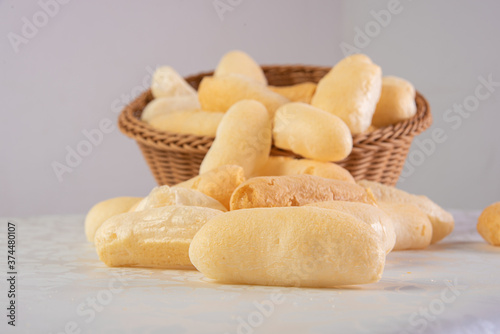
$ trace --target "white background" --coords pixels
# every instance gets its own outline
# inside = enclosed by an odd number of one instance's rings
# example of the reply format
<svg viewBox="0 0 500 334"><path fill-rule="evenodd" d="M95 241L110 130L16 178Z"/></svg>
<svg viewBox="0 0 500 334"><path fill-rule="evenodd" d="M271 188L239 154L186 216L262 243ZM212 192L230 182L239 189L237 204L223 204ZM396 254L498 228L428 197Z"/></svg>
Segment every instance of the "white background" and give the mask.
<svg viewBox="0 0 500 334"><path fill-rule="evenodd" d="M220 57L231 49L245 50L261 64L283 64L296 63L332 66L344 56L340 47L342 41L355 46L356 28L363 30L376 22L370 11L387 10L389 1L311 1L219 0L232 8L219 16L212 1L72 1L60 6L55 14L15 50L8 38L14 34L23 36L24 17L30 22L42 18L40 4L33 1L0 1L0 99L1 103L0 216L23 216L58 213L85 213L94 203L115 196L144 196L156 184L136 144L120 133L116 126L117 107L144 88L142 83L150 80L150 70L159 65L171 65L184 75L213 69ZM414 168L398 186L408 191L425 194L447 208L480 209L500 199L500 86L459 124L442 119L445 111L473 96L480 76L500 82L500 22L498 18L500 1L421 1L400 0L401 13L392 15L389 24L372 33L368 43L360 49L382 67L384 74L401 76L413 82L430 102L434 117L434 126L419 138L420 143L431 136L432 129L443 129L447 140L426 152L413 143ZM64 174L60 183L52 168L54 162L66 163L67 147L74 149L85 137L82 132L97 128L102 119L111 119L115 127L72 171Z"/></svg>

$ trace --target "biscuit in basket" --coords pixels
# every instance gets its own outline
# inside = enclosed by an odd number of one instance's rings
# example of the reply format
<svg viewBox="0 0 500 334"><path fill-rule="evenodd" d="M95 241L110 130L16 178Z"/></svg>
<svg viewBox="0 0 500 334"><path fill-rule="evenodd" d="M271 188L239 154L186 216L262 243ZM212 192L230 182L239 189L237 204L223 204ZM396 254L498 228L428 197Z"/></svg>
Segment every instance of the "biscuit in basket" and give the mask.
<svg viewBox="0 0 500 334"><path fill-rule="evenodd" d="M427 197L410 194L402 190L376 182L364 180L362 180L357 183L364 187L371 189L377 201L381 201L395 203L400 203L413 204L425 213L428 217L432 225L432 236L431 243L433 244L441 240L452 232L454 227L454 219L452 215L443 209Z"/></svg>
<svg viewBox="0 0 500 334"><path fill-rule="evenodd" d="M311 104L316 107L338 116L347 124L353 135L362 133L370 126L375 109L381 93L382 79L382 72L380 67L375 64L366 55L356 54L345 58L338 63L319 81L314 95L312 99Z"/></svg>
<svg viewBox="0 0 500 334"><path fill-rule="evenodd" d="M247 77L254 80L259 83L263 85L267 85L267 80L262 69L249 55L244 52L238 50L234 50L227 53L222 57L217 66L214 72L214 76L217 77L224 76L230 74L239 74Z"/></svg>
<svg viewBox="0 0 500 334"><path fill-rule="evenodd" d="M432 225L429 219L425 213L413 204L401 203L378 202L378 206L387 213L388 216L392 219L396 237L396 242L394 246L394 251L400 250L423 249L430 245L433 232L432 231Z"/></svg>
<svg viewBox="0 0 500 334"><path fill-rule="evenodd" d="M381 209L373 205L358 202L338 201L329 201L325 202L320 202L308 204L306 206L316 207L335 210L350 214L371 226L375 230L383 245L385 252L388 253L394 248L396 241L396 234L392 219Z"/></svg>
<svg viewBox="0 0 500 334"><path fill-rule="evenodd" d="M306 158L322 161L339 161L345 158L351 153L353 146L352 136L348 127L340 118L332 114L304 103L298 102L293 102L281 106L276 112L274 119L273 135L274 145L279 148L291 151Z"/></svg>
<svg viewBox="0 0 500 334"><path fill-rule="evenodd" d="M337 164L330 162L323 162L307 159L295 159L290 157L278 156L270 156L265 164L254 176L279 176L304 174L339 180L354 183L356 182L349 171Z"/></svg>
<svg viewBox="0 0 500 334"><path fill-rule="evenodd" d="M317 86L317 84L312 82L305 82L289 86L269 86L268 88L272 91L277 93L287 98L292 102L302 102L310 104L311 101Z"/></svg>
<svg viewBox="0 0 500 334"><path fill-rule="evenodd" d="M153 267L179 269L194 269L189 259L189 246L193 237L208 220L222 213L222 211L209 208L186 206L170 206L120 214L105 221L95 234L95 246L100 259L107 265L112 267L123 266Z"/></svg>
<svg viewBox="0 0 500 334"><path fill-rule="evenodd" d="M164 66L157 69L154 73L152 81L151 89L152 95L156 98L162 97L183 96L196 96L196 90L191 86L172 68L168 66Z"/></svg>
<svg viewBox="0 0 500 334"><path fill-rule="evenodd" d="M161 115L165 115L174 112L182 111L187 110L200 109L200 105L197 96L187 95L189 96L180 96L162 97L154 99L147 104L143 111L141 115L141 120L149 123L153 119Z"/></svg>
<svg viewBox="0 0 500 334"><path fill-rule="evenodd" d="M248 284L278 286L326 287L377 282L381 278L385 262L385 252L375 231L367 224L351 215L334 210L310 207L289 207L287 208L262 208L233 211L213 218L203 226L193 239L189 251L190 258L194 266L208 278L224 283Z"/></svg>
<svg viewBox="0 0 500 334"><path fill-rule="evenodd" d="M319 202L337 200L361 202L372 204L374 200L366 189L356 184L332 179L328 179L311 175L291 175L287 176L254 177L244 182L237 187L231 197L230 204L230 210L234 210L261 207L279 207L300 206L315 202Z"/></svg>
<svg viewBox="0 0 500 334"><path fill-rule="evenodd" d="M116 197L98 203L93 206L89 211L86 216L84 224L85 228L85 233L88 241L94 242L94 237L97 230L102 224L105 221L109 218L116 215L127 212L129 209L141 201L143 199L140 197Z"/></svg>
<svg viewBox="0 0 500 334"><path fill-rule="evenodd" d="M282 105L289 102L288 99L270 90L265 86L253 80L241 75L232 74L221 77L204 77L199 85L198 92L199 99L202 109L208 111L220 111L225 112L238 101L249 99L256 100L262 103L269 112L271 118L277 109Z"/></svg>
<svg viewBox="0 0 500 334"><path fill-rule="evenodd" d="M176 205L179 206L190 206L205 207L223 211L227 211L223 205L215 199L199 191L187 188L179 187L171 187L167 185L156 187L151 191L149 195L142 199L135 209L135 211L141 211L154 208Z"/></svg>
<svg viewBox="0 0 500 334"><path fill-rule="evenodd" d="M411 83L404 79L392 76L387 76L382 78L382 86L381 95L376 107L372 122L373 125L378 128L388 126L403 121L412 117L416 114L417 109L415 99L415 88Z"/></svg>
<svg viewBox="0 0 500 334"><path fill-rule="evenodd" d="M174 187L182 187L197 190L215 199L225 206L229 211L230 205L230 198L235 189L243 182L245 181L245 177L243 167L236 165L224 165L194 177L188 180L175 185Z"/></svg>
<svg viewBox="0 0 500 334"><path fill-rule="evenodd" d="M159 130L168 132L186 134L190 134L200 136L215 137L217 129L224 115L222 112L210 112L198 110L186 110L184 111L180 111L158 116L150 120L149 124L153 127Z"/></svg>
<svg viewBox="0 0 500 334"><path fill-rule="evenodd" d="M207 172L223 165L233 164L242 166L247 177L251 175L265 164L270 152L271 146L271 122L267 110L261 103L254 100L243 100L236 103L227 111L218 127L215 139L212 145L203 160L200 167L200 174Z"/></svg>

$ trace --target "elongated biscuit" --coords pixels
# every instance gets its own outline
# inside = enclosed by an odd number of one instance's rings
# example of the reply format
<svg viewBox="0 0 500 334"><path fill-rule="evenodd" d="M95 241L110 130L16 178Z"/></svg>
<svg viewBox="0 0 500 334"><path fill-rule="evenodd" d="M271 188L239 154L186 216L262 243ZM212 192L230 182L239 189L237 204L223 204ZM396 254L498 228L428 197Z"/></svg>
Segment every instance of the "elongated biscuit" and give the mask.
<svg viewBox="0 0 500 334"><path fill-rule="evenodd" d="M290 157L276 156L270 156L265 164L254 176L279 176L304 174L339 180L354 183L356 182L348 170L332 162L322 162L309 159L295 159Z"/></svg>
<svg viewBox="0 0 500 334"><path fill-rule="evenodd" d="M490 244L496 246L500 246L500 201L492 204L485 208L479 217L477 223L477 230L480 235Z"/></svg>
<svg viewBox="0 0 500 334"><path fill-rule="evenodd" d="M193 178L173 186L176 187L182 187L197 190L215 199L225 206L228 210L230 207L230 198L235 189L243 182L245 181L245 177L243 167L236 165L223 165L214 169L199 175Z"/></svg>
<svg viewBox="0 0 500 334"><path fill-rule="evenodd" d="M141 211L154 208L176 205L177 206L190 206L205 207L223 211L227 211L223 205L215 199L197 190L179 187L169 187L167 184L162 186L156 187L138 204L134 211Z"/></svg>
<svg viewBox="0 0 500 334"><path fill-rule="evenodd" d="M382 73L381 68L373 63L368 56L357 54L345 58L335 65L329 73L323 78L319 82L311 102L311 105L336 115L342 119L347 125L353 135L362 133L370 126L375 109L381 93Z"/></svg>
<svg viewBox="0 0 500 334"><path fill-rule="evenodd" d="M98 203L93 206L89 211L86 216L84 225L85 227L85 233L88 241L94 242L94 237L97 230L105 221L113 216L126 212L133 206L140 202L143 199L140 197L116 197Z"/></svg>
<svg viewBox="0 0 500 334"><path fill-rule="evenodd" d="M426 214L432 224L432 238L431 243L433 244L441 240L452 232L454 227L454 219L452 215L443 209L427 197L410 194L402 190L371 181L362 180L357 183L364 187L371 189L376 199L380 201L395 203L401 203L412 204L416 206Z"/></svg>
<svg viewBox="0 0 500 334"><path fill-rule="evenodd" d="M433 232L432 231L432 225L426 214L415 205L402 203L378 202L379 207L387 213L392 220L396 236L396 242L393 249L395 251L400 250L423 249L430 245Z"/></svg>
<svg viewBox="0 0 500 334"><path fill-rule="evenodd" d="M332 179L328 179L310 175L291 175L289 176L261 177L251 178L236 188L231 197L230 204L230 211L234 210L261 207L279 207L300 206L311 203L335 200L354 201L372 204L373 200L367 190L360 186L347 182Z"/></svg>
<svg viewBox="0 0 500 334"><path fill-rule="evenodd" d="M222 283L232 283L283 286L326 287L377 282L381 278L385 260L385 252L375 231L367 224L351 215L334 210L309 207L295 207L291 208L264 208L235 211L212 218L193 238L189 251L190 258L195 267L207 277Z"/></svg>
<svg viewBox="0 0 500 334"><path fill-rule="evenodd" d="M411 83L401 78L390 76L382 77L382 86L381 95L376 107L372 122L374 126L379 128L391 125L413 117L416 113L417 109L415 101L415 88Z"/></svg>
<svg viewBox="0 0 500 334"><path fill-rule="evenodd" d="M270 90L279 94L287 98L292 102L302 102L310 104L315 91L318 84L311 82L306 82L288 86L267 86Z"/></svg>
<svg viewBox="0 0 500 334"><path fill-rule="evenodd" d="M235 164L243 167L246 176L252 175L257 170L263 166L269 155L271 147L271 121L263 104L253 100L244 100L234 104L227 112L224 116L217 130L215 140L203 160L200 167L200 174L207 172L222 165Z"/></svg>
<svg viewBox="0 0 500 334"><path fill-rule="evenodd" d="M223 76L231 74L239 74L247 77L254 80L259 83L263 85L267 85L267 80L262 69L249 55L244 52L238 50L234 50L227 53L222 57L217 66L214 72L214 76L217 77Z"/></svg>
<svg viewBox="0 0 500 334"><path fill-rule="evenodd" d="M151 88L152 95L156 98L162 97L183 96L192 96L196 97L196 90L185 81L173 68L168 66L157 68L153 76Z"/></svg>
<svg viewBox="0 0 500 334"><path fill-rule="evenodd" d="M276 112L274 120L273 134L274 146L291 151L304 157L320 161L340 161L349 155L353 147L353 143L352 136L348 127L339 117L304 103L296 102L283 105Z"/></svg>
<svg viewBox="0 0 500 334"><path fill-rule="evenodd" d="M155 117L149 121L151 126L162 131L177 133L190 134L201 136L215 137L217 129L224 115L222 112L209 112L198 110L185 110Z"/></svg>
<svg viewBox="0 0 500 334"><path fill-rule="evenodd" d="M171 113L180 111L189 110L199 109L200 105L197 96L172 96L170 97L163 97L157 98L148 103L144 109L141 115L141 120L149 123L155 118L162 115L167 115Z"/></svg>
<svg viewBox="0 0 500 334"><path fill-rule="evenodd" d="M221 211L207 208L184 206L169 206L164 207L120 214L105 221L96 233L95 238L96 249L100 259L107 265L112 267L123 266L153 267L177 269L193 269L188 253L190 244L193 237L208 220L223 213Z"/></svg>
<svg viewBox="0 0 500 334"><path fill-rule="evenodd" d="M251 99L261 102L267 109L272 118L276 110L282 105L289 102L288 99L270 90L265 86L243 76L235 74L220 77L204 77L199 86L198 91L198 95L202 110L211 111L218 111L225 112L239 101Z"/></svg>
<svg viewBox="0 0 500 334"><path fill-rule="evenodd" d="M306 206L318 207L322 208L335 210L350 214L371 226L375 230L381 241L385 252L388 253L394 248L396 241L396 234L392 219L382 210L372 205L358 202L338 201L328 201L326 202L320 202L308 204Z"/></svg>

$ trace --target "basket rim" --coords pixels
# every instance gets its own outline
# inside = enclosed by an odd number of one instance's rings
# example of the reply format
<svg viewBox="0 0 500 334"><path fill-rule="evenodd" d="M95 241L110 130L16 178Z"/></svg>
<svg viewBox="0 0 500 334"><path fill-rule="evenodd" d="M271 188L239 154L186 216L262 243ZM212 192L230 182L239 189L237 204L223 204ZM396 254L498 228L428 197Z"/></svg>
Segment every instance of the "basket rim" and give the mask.
<svg viewBox="0 0 500 334"><path fill-rule="evenodd" d="M187 153L191 150L196 151L201 148L208 149L215 137L200 136L189 134L184 134L162 131L155 128L139 119L143 109L137 110L137 107L145 104L152 99L151 89L147 89L132 101L124 107L118 118L118 124L121 132L127 136L145 145L163 149L178 150ZM416 91L415 101L417 106L417 113L411 118L398 123L377 129L371 132L358 134L353 136L353 146L380 145L385 142L392 142L395 140L412 140L412 138L427 129L432 123L432 116L430 106L428 102L420 92ZM329 71L331 67L324 66L302 65L261 65L264 72L271 70L288 70L291 68L299 68L303 70L314 71ZM208 76L213 74L213 70L183 77L188 82L192 81L201 76ZM273 145L273 149L281 151Z"/></svg>

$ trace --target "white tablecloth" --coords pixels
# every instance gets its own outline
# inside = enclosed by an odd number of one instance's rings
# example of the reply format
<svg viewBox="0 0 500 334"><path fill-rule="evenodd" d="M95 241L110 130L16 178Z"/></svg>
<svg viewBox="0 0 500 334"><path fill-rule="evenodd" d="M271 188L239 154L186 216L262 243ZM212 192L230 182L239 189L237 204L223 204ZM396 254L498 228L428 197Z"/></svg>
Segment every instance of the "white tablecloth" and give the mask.
<svg viewBox="0 0 500 334"><path fill-rule="evenodd" d="M190 271L120 268L109 268L99 261L92 245L86 242L83 230L83 216L47 216L24 219L2 219L1 248L6 252L6 220L17 222L17 316L15 329L7 325L7 319L2 315L1 333L148 333L354 333L500 333L500 248L487 245L476 232L475 227L478 213L465 213L456 211L456 230L444 241L425 250L394 252L389 254L382 280L378 283L341 289L308 289L216 284L206 280L198 271ZM2 280L2 294L4 302L1 308L5 311L7 290L6 280Z"/></svg>

